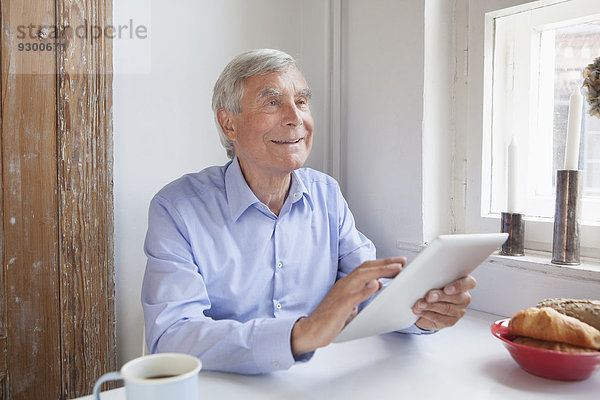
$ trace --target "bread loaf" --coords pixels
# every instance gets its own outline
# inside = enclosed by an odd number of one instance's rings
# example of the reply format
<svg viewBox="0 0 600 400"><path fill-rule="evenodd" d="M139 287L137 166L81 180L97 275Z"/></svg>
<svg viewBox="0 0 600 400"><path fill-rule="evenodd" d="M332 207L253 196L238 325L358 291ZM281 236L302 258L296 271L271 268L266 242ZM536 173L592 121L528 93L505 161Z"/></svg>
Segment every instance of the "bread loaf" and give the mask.
<svg viewBox="0 0 600 400"><path fill-rule="evenodd" d="M533 347L563 352L575 354L588 353L597 353L597 350L575 346L569 344L551 341L540 340L527 337L518 337L513 340L513 343L515 343Z"/></svg>
<svg viewBox="0 0 600 400"><path fill-rule="evenodd" d="M518 312L510 320L508 329L510 334L517 336L524 336L542 340L559 342L592 349L600 350L600 331L589 325L575 318L564 315L553 309L548 307L536 308L532 307Z"/></svg>
<svg viewBox="0 0 600 400"><path fill-rule="evenodd" d="M546 307L550 307L561 313L578 319L600 330L600 300L591 300L587 299L583 300L559 298L552 299L546 299L537 304L537 308Z"/></svg>

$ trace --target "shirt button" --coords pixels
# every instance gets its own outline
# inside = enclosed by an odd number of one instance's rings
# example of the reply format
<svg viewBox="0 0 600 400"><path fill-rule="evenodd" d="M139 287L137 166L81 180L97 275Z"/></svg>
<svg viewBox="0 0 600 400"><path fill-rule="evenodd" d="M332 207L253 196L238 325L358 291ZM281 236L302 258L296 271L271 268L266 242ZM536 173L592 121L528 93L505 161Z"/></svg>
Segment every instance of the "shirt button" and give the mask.
<svg viewBox="0 0 600 400"><path fill-rule="evenodd" d="M277 264L277 268L282 268L283 265L282 262L278 262Z"/></svg>
<svg viewBox="0 0 600 400"><path fill-rule="evenodd" d="M276 361L273 361L272 364L274 368L278 369L280 368L280 364Z"/></svg>
<svg viewBox="0 0 600 400"><path fill-rule="evenodd" d="M282 307L281 303L277 303L276 306L276 307L279 311Z"/></svg>

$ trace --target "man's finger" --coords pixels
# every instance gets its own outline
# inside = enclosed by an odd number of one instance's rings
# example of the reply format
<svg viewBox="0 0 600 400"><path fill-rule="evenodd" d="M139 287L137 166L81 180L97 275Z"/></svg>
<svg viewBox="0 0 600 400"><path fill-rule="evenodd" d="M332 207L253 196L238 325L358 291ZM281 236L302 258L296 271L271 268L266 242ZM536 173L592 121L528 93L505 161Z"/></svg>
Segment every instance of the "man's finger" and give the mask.
<svg viewBox="0 0 600 400"><path fill-rule="evenodd" d="M419 319L416 324L419 328L427 330L438 330L455 325L459 318L444 315L433 312L425 312Z"/></svg>
<svg viewBox="0 0 600 400"><path fill-rule="evenodd" d="M459 292L458 294L450 295L445 294L442 290L432 290L426 294L424 300L428 303L444 302L456 304L466 305L470 304L471 299L471 295L467 292Z"/></svg>
<svg viewBox="0 0 600 400"><path fill-rule="evenodd" d="M445 286L443 290L445 294L452 295L460 292L464 292L475 288L476 284L476 279L469 275L453 282Z"/></svg>
<svg viewBox="0 0 600 400"><path fill-rule="evenodd" d="M422 316L429 315L433 313L437 314L441 316L446 316L456 318L461 318L465 313L466 309L466 305L457 305L452 303L444 302L439 302L435 303L428 303L425 308L421 307L421 303L417 303L416 309L417 313Z"/></svg>
<svg viewBox="0 0 600 400"><path fill-rule="evenodd" d="M400 264L405 265L406 263L406 258L401 256L396 256L398 257L394 257L379 259L368 261L364 263L360 266L357 268L367 268L371 267L382 266L390 264Z"/></svg>
<svg viewBox="0 0 600 400"><path fill-rule="evenodd" d="M363 266L352 271L346 278L350 279L354 281L361 286L367 283L372 280L376 280L382 278L392 278L402 271L403 265L399 263L393 263L389 264L375 266Z"/></svg>

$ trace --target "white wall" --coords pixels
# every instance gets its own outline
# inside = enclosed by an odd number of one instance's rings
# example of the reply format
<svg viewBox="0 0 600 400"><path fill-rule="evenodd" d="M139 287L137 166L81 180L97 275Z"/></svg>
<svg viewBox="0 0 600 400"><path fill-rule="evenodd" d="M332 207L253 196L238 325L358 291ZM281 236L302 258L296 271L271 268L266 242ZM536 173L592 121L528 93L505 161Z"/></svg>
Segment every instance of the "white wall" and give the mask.
<svg viewBox="0 0 600 400"><path fill-rule="evenodd" d="M454 50L454 0L401 1L395 0L376 0L372 1L347 1L343 3L342 35L343 107L344 160L343 187L360 229L376 243L379 256L403 254L443 233L449 233L456 229L451 211L454 187L451 174L454 164L454 128L453 101L456 58Z"/></svg>
<svg viewBox="0 0 600 400"><path fill-rule="evenodd" d="M455 197L455 186L451 174L454 164L461 161L455 159L455 128L453 111L456 71L454 0L426 0L425 5L424 74L423 150L422 154L423 160L423 239L427 243L440 234L456 231L453 209L461 204L452 204Z"/></svg>
<svg viewBox="0 0 600 400"><path fill-rule="evenodd" d="M408 243L423 243L422 185L423 181L422 143L424 58L424 1L373 0L369 1L345 1L342 7L342 70L343 104L342 127L345 143L342 153L344 161L343 186L347 200L354 214L359 229L374 241L380 257L399 253L396 247L397 241Z"/></svg>
<svg viewBox="0 0 600 400"><path fill-rule="evenodd" d="M143 242L147 225L147 209L150 199L162 186L185 173L197 171L207 166L224 164L227 160L218 139L210 106L213 85L225 64L235 55L244 50L266 47L281 49L297 58L314 93L314 100L311 105L316 124L314 148L308 164L323 171L328 164L327 146L329 71L328 51L329 41L329 3L318 0L303 1L253 0L200 1L184 0L163 1L121 0L114 3L114 26L131 20L149 25L149 38L133 43L118 39L114 41L114 64L117 72L150 44L151 56L147 65L140 66L137 72L149 69L149 73L119 73L114 76L114 167L117 340L119 364L140 355L142 347L141 337L143 316L140 303L141 282L145 265Z"/></svg>

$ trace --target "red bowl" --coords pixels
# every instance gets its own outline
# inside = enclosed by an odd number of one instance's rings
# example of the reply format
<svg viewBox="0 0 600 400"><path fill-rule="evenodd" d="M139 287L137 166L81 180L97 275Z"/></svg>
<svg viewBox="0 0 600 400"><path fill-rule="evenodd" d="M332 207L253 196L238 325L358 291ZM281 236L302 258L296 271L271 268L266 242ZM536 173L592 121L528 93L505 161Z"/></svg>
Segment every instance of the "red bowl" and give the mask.
<svg viewBox="0 0 600 400"><path fill-rule="evenodd" d="M514 343L515 336L509 334L508 329L509 318L494 322L491 326L492 334L501 340L513 358L522 369L534 375L548 379L568 381L575 381L587 379L600 364L600 352L575 354L567 353L532 347L520 344Z"/></svg>

